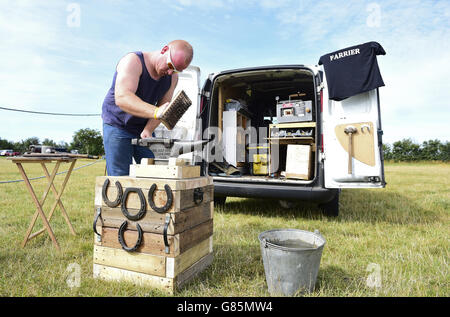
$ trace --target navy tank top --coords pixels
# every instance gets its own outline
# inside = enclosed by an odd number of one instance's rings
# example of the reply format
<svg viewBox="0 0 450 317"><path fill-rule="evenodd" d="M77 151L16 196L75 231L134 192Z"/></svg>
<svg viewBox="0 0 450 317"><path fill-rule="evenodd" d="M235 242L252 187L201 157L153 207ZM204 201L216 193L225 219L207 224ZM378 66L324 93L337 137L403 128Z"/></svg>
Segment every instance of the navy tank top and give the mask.
<svg viewBox="0 0 450 317"><path fill-rule="evenodd" d="M123 129L139 137L148 120L147 118L143 118L137 117L123 111L115 102L115 84L117 75L117 71L116 71L113 78L112 84L103 102L102 109L102 116L103 122L112 126ZM141 51L134 52L139 58L142 65L142 71L135 95L144 101L153 105L157 105L157 103L169 89L171 84L171 76L167 75L162 77L158 80L154 80L150 75L145 64L143 55Z"/></svg>

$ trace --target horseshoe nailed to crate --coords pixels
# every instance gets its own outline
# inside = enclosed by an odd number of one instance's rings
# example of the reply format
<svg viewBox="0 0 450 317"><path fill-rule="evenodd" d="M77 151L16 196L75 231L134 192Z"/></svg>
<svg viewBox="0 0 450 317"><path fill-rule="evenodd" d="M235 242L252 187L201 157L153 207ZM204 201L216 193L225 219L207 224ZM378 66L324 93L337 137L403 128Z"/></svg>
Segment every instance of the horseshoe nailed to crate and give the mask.
<svg viewBox="0 0 450 317"><path fill-rule="evenodd" d="M94 277L109 280L124 280L152 286L173 293L212 263L213 208L213 186L211 177L172 178L139 177L121 176L115 177L103 176L96 179L95 194L95 206L93 227L94 233Z"/></svg>

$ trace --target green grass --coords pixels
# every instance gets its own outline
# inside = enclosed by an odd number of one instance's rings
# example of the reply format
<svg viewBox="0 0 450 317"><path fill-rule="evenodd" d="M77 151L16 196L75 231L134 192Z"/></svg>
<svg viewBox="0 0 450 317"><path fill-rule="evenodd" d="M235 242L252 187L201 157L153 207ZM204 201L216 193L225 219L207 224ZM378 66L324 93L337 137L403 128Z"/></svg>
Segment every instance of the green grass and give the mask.
<svg viewBox="0 0 450 317"><path fill-rule="evenodd" d="M324 249L315 291L307 296L449 296L449 256L450 164L434 163L387 163L385 167L388 186L384 189L369 189L343 190L341 196L340 216L336 218L324 217L316 205L305 202L290 210L282 209L277 201L252 199L228 198L225 207L216 207L214 217L214 260L211 266L179 292L175 296L269 296L257 236L263 231L276 228L297 228L310 231L318 229L327 241ZM35 209L24 183L0 184L0 199L2 210L0 214L0 296L165 296L165 294L145 287L137 287L129 283L106 282L92 278L94 191L95 177L104 174L104 161L91 166L74 171L63 196L63 202L78 235L72 236L58 208L51 222L62 251L57 252L46 232L28 243L24 249L20 246ZM0 158L0 181L22 178L12 162ZM74 262L81 268L81 287L69 288L67 281L72 273L66 269ZM380 268L381 288L370 288L366 282L373 264ZM30 178L43 175L41 166L28 163L25 167ZM40 199L46 185L46 179L31 181ZM54 197L51 192L45 206L47 211ZM58 191L64 176L59 174L56 179ZM78 160L76 167L93 161ZM39 219L35 229L43 226ZM60 170L65 170L69 167L63 164Z"/></svg>

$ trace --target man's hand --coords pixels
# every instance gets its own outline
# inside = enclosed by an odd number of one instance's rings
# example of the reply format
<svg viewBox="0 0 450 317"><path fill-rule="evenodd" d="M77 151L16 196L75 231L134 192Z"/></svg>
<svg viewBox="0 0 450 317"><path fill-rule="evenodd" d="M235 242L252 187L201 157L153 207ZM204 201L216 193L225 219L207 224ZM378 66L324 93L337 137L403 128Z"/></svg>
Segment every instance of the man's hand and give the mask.
<svg viewBox="0 0 450 317"><path fill-rule="evenodd" d="M167 102L157 108L157 112L156 117L157 120L160 120L161 117L164 113L169 104L169 102ZM156 112L156 109L155 110Z"/></svg>
<svg viewBox="0 0 450 317"><path fill-rule="evenodd" d="M145 138L151 138L152 136L152 132L146 129L145 129L141 132L140 137L144 139Z"/></svg>

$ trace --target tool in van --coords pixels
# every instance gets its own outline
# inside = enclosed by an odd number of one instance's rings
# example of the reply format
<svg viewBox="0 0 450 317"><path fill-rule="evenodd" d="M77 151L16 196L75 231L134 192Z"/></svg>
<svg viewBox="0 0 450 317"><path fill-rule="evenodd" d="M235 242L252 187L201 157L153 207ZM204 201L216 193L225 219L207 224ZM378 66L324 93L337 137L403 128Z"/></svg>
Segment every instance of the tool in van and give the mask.
<svg viewBox="0 0 450 317"><path fill-rule="evenodd" d="M172 130L180 119L191 105L192 105L192 101L190 99L184 91L185 90L180 90L172 100L168 106L160 116L160 119L167 129Z"/></svg>
<svg viewBox="0 0 450 317"><path fill-rule="evenodd" d="M348 174L352 174L352 137L357 131L357 129L353 126L349 125L351 126L347 126L344 131L349 137L348 150Z"/></svg>
<svg viewBox="0 0 450 317"><path fill-rule="evenodd" d="M277 103L276 105L277 121L278 123L289 122L301 122L312 121L312 100L292 99L295 97L305 96L305 93L296 93L298 94L289 95L289 100L284 100L280 101L279 95L275 98Z"/></svg>

